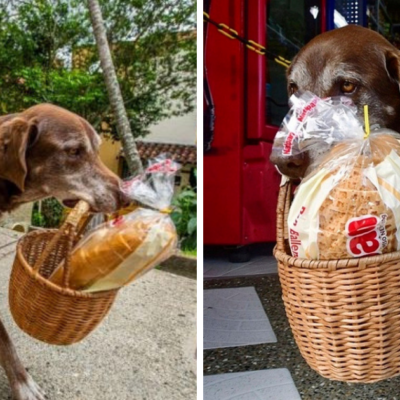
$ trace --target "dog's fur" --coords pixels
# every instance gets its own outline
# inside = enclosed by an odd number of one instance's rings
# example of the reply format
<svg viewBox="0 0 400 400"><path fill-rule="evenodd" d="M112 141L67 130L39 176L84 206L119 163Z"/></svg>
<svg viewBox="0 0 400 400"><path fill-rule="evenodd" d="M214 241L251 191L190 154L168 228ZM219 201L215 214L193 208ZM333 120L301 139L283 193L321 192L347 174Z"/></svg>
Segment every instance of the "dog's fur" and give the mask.
<svg viewBox="0 0 400 400"><path fill-rule="evenodd" d="M100 139L93 127L84 119L68 111L50 104L43 104L32 107L21 113L0 117L0 213L14 209L20 204L52 196L73 205L80 199L87 201L93 210L99 212L112 212L128 203L121 191L121 180L105 167L98 155ZM0 363L3 367L9 380L14 400L44 400L45 395L26 371L18 357L9 335L0 320Z"/></svg>
<svg viewBox="0 0 400 400"><path fill-rule="evenodd" d="M324 33L316 37L303 47L294 59L287 73L288 89L289 95L298 90L312 92L321 98L342 95L350 97L357 106L360 114L363 115L363 105L368 104L371 126L376 124L398 131L400 130L400 92L399 88L400 72L400 52L381 35L371 30L354 25L350 25L345 27ZM302 177L311 162L310 158L317 155L304 154L294 157L283 156L280 151L274 151L271 155L271 160L282 173L292 178ZM344 93L341 89L344 82L349 82L354 85L355 89L352 93ZM282 144L275 142L276 149Z"/></svg>

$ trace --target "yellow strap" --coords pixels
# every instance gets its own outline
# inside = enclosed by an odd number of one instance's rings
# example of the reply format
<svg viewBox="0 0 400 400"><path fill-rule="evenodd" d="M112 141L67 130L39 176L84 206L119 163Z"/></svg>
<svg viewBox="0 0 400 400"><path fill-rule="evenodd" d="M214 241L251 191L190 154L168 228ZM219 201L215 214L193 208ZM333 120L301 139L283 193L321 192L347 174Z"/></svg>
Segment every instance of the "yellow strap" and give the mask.
<svg viewBox="0 0 400 400"><path fill-rule="evenodd" d="M368 105L364 105L364 114L365 128L365 132L364 139L368 138L370 134L369 113L368 115Z"/></svg>

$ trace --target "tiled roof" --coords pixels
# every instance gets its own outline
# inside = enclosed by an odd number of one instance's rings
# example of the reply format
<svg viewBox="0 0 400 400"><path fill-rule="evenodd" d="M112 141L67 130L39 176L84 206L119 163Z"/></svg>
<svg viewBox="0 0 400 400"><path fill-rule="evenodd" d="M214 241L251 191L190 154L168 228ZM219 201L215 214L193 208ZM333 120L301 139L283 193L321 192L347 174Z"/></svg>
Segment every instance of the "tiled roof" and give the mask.
<svg viewBox="0 0 400 400"><path fill-rule="evenodd" d="M137 141L136 143L140 157L144 160L151 158L153 158L162 153L167 153L176 161L182 164L196 164L197 155L197 151L196 146L174 144L158 143L145 142Z"/></svg>

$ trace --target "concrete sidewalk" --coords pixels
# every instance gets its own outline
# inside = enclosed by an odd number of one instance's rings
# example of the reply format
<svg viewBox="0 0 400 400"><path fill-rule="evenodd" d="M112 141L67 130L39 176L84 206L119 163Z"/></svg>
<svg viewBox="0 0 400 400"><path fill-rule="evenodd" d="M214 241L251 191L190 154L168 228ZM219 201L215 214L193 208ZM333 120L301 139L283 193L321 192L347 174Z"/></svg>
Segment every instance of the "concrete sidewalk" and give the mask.
<svg viewBox="0 0 400 400"><path fill-rule="evenodd" d="M109 315L96 331L80 343L67 347L50 346L31 338L19 330L13 321L8 308L8 282L14 255L16 235L10 231L0 230L0 314L15 344L20 357L34 379L46 392L50 400L189 400L196 399L195 353L196 345L196 281L157 270L152 271L133 284L121 291ZM5 375L1 370L0 375L0 400L10 399L10 393Z"/></svg>

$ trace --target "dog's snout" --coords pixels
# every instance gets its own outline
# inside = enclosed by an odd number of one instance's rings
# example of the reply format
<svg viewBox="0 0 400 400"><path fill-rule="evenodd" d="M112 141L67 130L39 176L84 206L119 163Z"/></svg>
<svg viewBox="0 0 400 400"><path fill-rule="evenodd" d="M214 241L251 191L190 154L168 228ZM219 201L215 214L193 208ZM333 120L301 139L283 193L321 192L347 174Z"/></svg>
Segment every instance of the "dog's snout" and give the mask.
<svg viewBox="0 0 400 400"><path fill-rule="evenodd" d="M110 177L109 175L109 183L108 190L112 193L115 200L116 206L119 209L121 209L129 206L132 201L130 199L126 193L123 189L123 182L119 177L115 175L111 175Z"/></svg>
<svg viewBox="0 0 400 400"><path fill-rule="evenodd" d="M288 168L292 168L294 169L300 167L304 164L304 157L303 157L297 156L299 157L292 157L287 164Z"/></svg>
<svg viewBox="0 0 400 400"><path fill-rule="evenodd" d="M119 208L124 208L129 206L132 201L131 200L125 193L124 191L120 190L117 193L117 201L119 205Z"/></svg>
<svg viewBox="0 0 400 400"><path fill-rule="evenodd" d="M94 191L95 195L93 196L93 208L102 212L113 212L126 207L132 202L123 190L123 181L114 173L107 168L103 163L99 161L96 166L96 172L91 177L91 187L96 186Z"/></svg>
<svg viewBox="0 0 400 400"><path fill-rule="evenodd" d="M270 157L270 161L275 165L282 174L294 179L302 178L303 177L308 166L308 162L307 159L303 153L297 155L289 156L282 155L282 153L278 151L273 151Z"/></svg>

